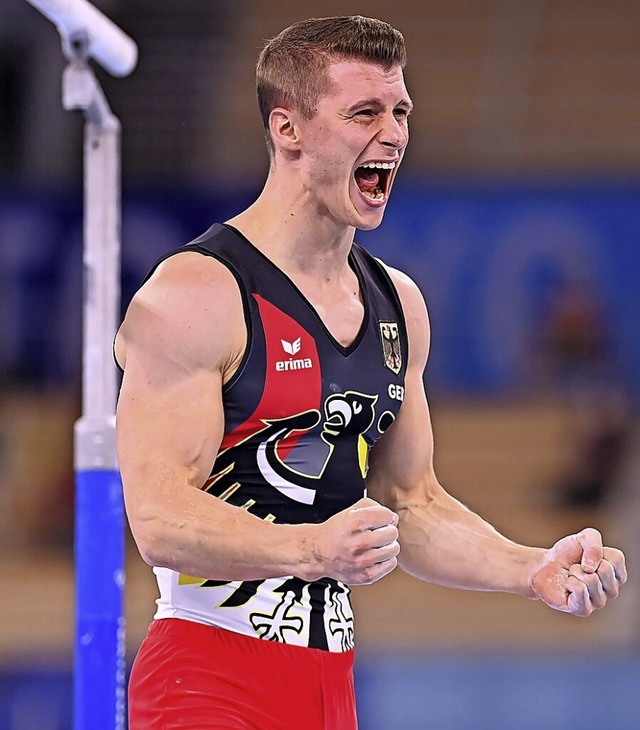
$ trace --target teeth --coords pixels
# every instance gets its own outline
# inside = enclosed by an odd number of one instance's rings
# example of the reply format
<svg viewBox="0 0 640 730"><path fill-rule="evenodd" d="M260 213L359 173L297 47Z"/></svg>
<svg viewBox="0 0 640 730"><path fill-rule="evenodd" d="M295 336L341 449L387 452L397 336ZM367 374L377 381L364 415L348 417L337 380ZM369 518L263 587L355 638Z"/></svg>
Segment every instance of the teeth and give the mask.
<svg viewBox="0 0 640 730"><path fill-rule="evenodd" d="M366 168L375 169L387 169L391 170L395 168L396 164L395 162L373 162L362 165L362 167Z"/></svg>

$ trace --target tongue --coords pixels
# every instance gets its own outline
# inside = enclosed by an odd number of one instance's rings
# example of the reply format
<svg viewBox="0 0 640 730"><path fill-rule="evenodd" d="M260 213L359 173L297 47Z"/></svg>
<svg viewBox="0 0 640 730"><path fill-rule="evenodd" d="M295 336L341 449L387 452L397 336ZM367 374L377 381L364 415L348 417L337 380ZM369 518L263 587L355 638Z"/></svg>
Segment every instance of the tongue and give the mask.
<svg viewBox="0 0 640 730"><path fill-rule="evenodd" d="M356 181L361 191L366 192L373 192L378 185L379 181L379 176L376 172L367 170L364 168L359 168L356 172Z"/></svg>

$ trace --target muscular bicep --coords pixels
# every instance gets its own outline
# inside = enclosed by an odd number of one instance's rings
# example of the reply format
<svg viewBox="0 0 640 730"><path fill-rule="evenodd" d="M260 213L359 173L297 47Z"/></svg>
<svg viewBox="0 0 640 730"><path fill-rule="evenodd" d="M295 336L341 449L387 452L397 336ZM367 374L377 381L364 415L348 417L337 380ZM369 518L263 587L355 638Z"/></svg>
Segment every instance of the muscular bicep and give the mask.
<svg viewBox="0 0 640 730"><path fill-rule="evenodd" d="M184 369L171 360L165 350L155 352L136 345L128 348L126 365L117 410L117 426L119 461L127 496L144 497L147 491L157 494L159 488L171 484L174 488L183 484L201 487L209 473L219 446L223 430L221 399L221 375L219 371L202 367ZM171 478L169 473L160 476L162 470L183 470Z"/></svg>
<svg viewBox="0 0 640 730"><path fill-rule="evenodd" d="M169 265L135 296L119 334L118 353L125 368L117 409L117 441L119 464L122 474L127 512L134 535L139 543L144 541L145 527L172 510L178 513L190 500L184 498L186 490L200 489L209 475L223 436L222 386L226 371L239 346L232 333L243 330L235 310L242 308L220 298L224 290L225 272L213 272L213 277L222 276L222 284L216 287L209 272L199 273L194 266L202 267L200 255L195 263L187 255ZM231 301L235 292L230 288Z"/></svg>

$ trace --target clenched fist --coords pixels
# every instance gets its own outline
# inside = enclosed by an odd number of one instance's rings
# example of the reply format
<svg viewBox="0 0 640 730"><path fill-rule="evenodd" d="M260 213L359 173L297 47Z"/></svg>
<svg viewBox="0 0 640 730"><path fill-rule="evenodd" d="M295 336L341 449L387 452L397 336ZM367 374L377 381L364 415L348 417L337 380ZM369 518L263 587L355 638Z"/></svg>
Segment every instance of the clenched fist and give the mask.
<svg viewBox="0 0 640 730"><path fill-rule="evenodd" d="M399 517L389 509L369 498L363 498L349 508L333 516L323 523L313 526L312 540L315 565L305 579L312 580L327 576L351 585L367 585L373 583L388 574L396 567L399 550L397 523Z"/></svg>
<svg viewBox="0 0 640 730"><path fill-rule="evenodd" d="M593 528L588 528L577 534L568 536L560 540L550 549L544 552L531 577L530 583L535 595L552 608L579 616L588 616L595 610L604 607L607 601L617 596L621 585L625 583L627 576L624 554L619 549L603 546L601 534Z"/></svg>

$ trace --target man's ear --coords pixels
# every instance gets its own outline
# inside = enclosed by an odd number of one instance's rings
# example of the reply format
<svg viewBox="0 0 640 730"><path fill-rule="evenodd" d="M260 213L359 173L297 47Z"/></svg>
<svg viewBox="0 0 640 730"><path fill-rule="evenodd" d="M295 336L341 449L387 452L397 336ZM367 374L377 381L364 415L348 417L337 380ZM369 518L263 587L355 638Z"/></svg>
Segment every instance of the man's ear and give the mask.
<svg viewBox="0 0 640 730"><path fill-rule="evenodd" d="M269 118L269 125L271 137L276 147L288 152L295 152L299 151L299 141L300 143L299 129L295 119L295 115L291 112L283 108L276 108L271 111Z"/></svg>

